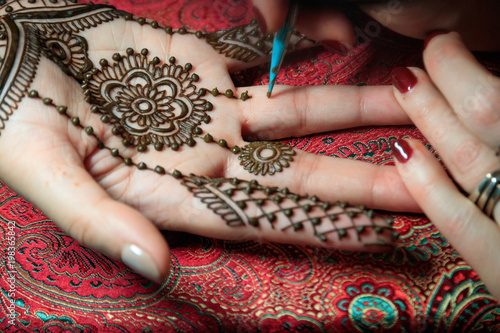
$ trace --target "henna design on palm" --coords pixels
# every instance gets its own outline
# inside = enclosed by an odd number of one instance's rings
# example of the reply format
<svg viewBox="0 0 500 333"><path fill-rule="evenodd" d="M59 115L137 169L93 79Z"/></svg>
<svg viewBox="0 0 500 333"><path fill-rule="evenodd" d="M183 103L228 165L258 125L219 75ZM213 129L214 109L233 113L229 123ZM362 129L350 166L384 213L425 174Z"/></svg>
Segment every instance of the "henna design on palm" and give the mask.
<svg viewBox="0 0 500 333"><path fill-rule="evenodd" d="M219 146L240 155L241 165L248 171L256 175L272 175L289 166L295 153L291 147L275 142L255 142L242 147L229 147L225 139L214 140L213 136L200 128L202 123L209 123L212 119L206 113L215 109L214 105L202 97L208 93L229 98L237 98L231 89L222 94L217 89L197 88L195 84L201 78L192 71L192 64L179 65L173 56L166 65L157 57L149 58L147 48L138 53L129 47L124 55L117 53L110 59L99 60L99 70L88 57L89 43L79 32L122 17L126 20L133 20L142 25L148 24L155 29L162 29L168 34L194 34L199 38L207 38L207 42L224 55L243 61L248 61L269 53L268 40L256 36L256 23L220 33L206 34L182 28L175 30L144 18L135 18L132 14L120 12L108 6L80 5L65 0L48 4L40 0L6 2L0 0L0 72L0 84L4 87L0 96L0 131L23 97L41 98L37 91L27 92L34 76L41 54L55 62L66 73L82 83L84 94L92 112L99 114L102 122L108 123L112 133L121 136L123 146L133 146L144 153L151 144L160 152L165 146L175 151L185 144L190 148L196 144L195 138L202 137L206 143L216 142ZM142 170L176 178L210 209L232 226L262 226L264 222L282 230L309 231L321 240L326 242L333 233L340 240L353 230L360 241L368 228L379 234L390 228L390 224L375 224L373 212L362 207L352 207L344 203L333 204L322 202L315 196L301 196L284 189L260 186L255 180L249 181L225 178L213 179L194 175L186 176L179 170L168 172L161 164L153 168L144 163L121 155L119 149L108 147L90 126L85 126L77 115L69 116L67 106L56 106L51 98L42 98L43 104L52 106L72 124L97 140L98 148L107 150L126 165ZM337 223L341 216L347 217L348 224ZM356 222L356 216L367 217L362 224ZM251 97L244 93L238 98L243 101ZM237 40L239 47L227 46Z"/></svg>
<svg viewBox="0 0 500 333"><path fill-rule="evenodd" d="M21 1L17 0L11 1L4 1L0 2L0 56L2 60L0 66L0 85L2 89L0 93L0 130L5 129L5 122L18 106L25 95L35 75L42 50L45 55L54 60L67 72L77 78L83 75L83 71L88 70L91 65L86 59L86 41L73 34L98 25L118 18L121 14L113 8L105 6L98 6L79 5L74 1L60 1L53 3L39 0Z"/></svg>

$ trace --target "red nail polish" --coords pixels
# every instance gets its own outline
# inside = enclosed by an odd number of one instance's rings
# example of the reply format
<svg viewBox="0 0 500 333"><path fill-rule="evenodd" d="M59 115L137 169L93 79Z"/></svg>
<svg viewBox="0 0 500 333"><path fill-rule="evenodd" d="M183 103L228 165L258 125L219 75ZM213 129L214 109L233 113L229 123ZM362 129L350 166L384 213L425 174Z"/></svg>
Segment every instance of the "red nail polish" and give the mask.
<svg viewBox="0 0 500 333"><path fill-rule="evenodd" d="M267 25L265 20L263 16L259 10L255 7L254 6L253 10L255 18L259 26L260 30L262 34L267 34Z"/></svg>
<svg viewBox="0 0 500 333"><path fill-rule="evenodd" d="M319 43L328 50L335 53L346 57L348 50L347 46L343 43L338 41L330 40L323 40L325 41L320 41Z"/></svg>
<svg viewBox="0 0 500 333"><path fill-rule="evenodd" d="M436 30L431 32L427 35L427 36L424 41L424 48L427 48L428 43L435 37L439 35L446 34L448 33L448 31L442 30Z"/></svg>
<svg viewBox="0 0 500 333"><path fill-rule="evenodd" d="M414 75L412 71L405 67L399 67L394 69L391 73L391 77L393 85L402 93L405 93L411 90L417 83L417 79L415 75Z"/></svg>
<svg viewBox="0 0 500 333"><path fill-rule="evenodd" d="M406 141L402 139L399 139L391 143L391 149L393 153L393 154L399 162L404 163L405 163L411 158L413 154L413 150L407 141Z"/></svg>

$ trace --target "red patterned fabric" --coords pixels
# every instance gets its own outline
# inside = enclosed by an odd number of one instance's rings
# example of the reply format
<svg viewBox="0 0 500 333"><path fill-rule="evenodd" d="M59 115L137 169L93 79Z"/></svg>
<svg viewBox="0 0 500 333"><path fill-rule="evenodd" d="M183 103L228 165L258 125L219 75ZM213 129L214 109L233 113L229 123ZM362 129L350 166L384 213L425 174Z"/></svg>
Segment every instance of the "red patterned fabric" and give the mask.
<svg viewBox="0 0 500 333"><path fill-rule="evenodd" d="M12 326L0 314L0 331L5 332L153 332L179 331L184 332L356 332L418 332L500 331L500 305L488 292L476 274L425 217L414 215L397 215L394 227L401 235L398 247L392 252L375 254L342 252L313 247L215 240L186 234L166 234L171 246L173 272L161 286L152 283L130 271L125 266L81 246L61 231L37 209L0 182L0 236L3 243L0 254L0 306L6 314L12 297L16 307L16 325ZM315 84L388 84L390 69L404 65L421 65L422 42L399 37L386 30L370 30L366 18L356 17L358 26L363 35L358 46L345 57L334 55L319 47L289 56L277 82L292 85ZM241 0L110 0L98 2L111 4L139 15L144 15L171 26L213 31L250 22L252 18L252 6ZM356 159L378 164L392 164L389 143L397 138L410 137L425 141L417 129L409 126L352 129L285 141L296 148L331 157ZM5 238L15 225L15 295L10 295ZM238 85L265 84L268 79L267 66L237 74L233 77ZM490 70L499 73L500 56L483 55L484 62Z"/></svg>

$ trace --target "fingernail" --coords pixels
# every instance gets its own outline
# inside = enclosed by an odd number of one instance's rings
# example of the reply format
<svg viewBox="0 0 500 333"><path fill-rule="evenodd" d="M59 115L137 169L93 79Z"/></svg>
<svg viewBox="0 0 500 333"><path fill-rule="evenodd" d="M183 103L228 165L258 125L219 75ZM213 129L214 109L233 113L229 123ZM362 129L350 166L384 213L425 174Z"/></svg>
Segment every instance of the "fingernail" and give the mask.
<svg viewBox="0 0 500 333"><path fill-rule="evenodd" d="M338 41L332 40L323 40L325 41L320 41L319 43L328 50L337 54L344 56L346 56L349 49L344 43Z"/></svg>
<svg viewBox="0 0 500 333"><path fill-rule="evenodd" d="M411 70L405 67L399 67L394 69L391 73L391 77L393 85L398 89L400 93L405 93L409 91L416 85L417 81L416 77Z"/></svg>
<svg viewBox="0 0 500 333"><path fill-rule="evenodd" d="M408 142L402 139L399 139L391 143L391 149L393 153L393 154L399 162L404 163L405 163L411 158L413 154L413 150Z"/></svg>
<svg viewBox="0 0 500 333"><path fill-rule="evenodd" d="M427 48L428 43L435 37L439 35L446 34L448 33L448 31L442 30L436 30L431 32L427 35L427 36L424 41L424 48Z"/></svg>
<svg viewBox="0 0 500 333"><path fill-rule="evenodd" d="M254 7L253 10L255 18L256 19L260 29L261 33L265 35L266 33L267 35L267 27L266 22L263 16L259 10L258 8Z"/></svg>
<svg viewBox="0 0 500 333"><path fill-rule="evenodd" d="M153 281L160 283L162 282L159 272L155 264L149 254L144 251L139 247L135 245L125 245L122 249L121 254L121 258L124 263L136 272Z"/></svg>

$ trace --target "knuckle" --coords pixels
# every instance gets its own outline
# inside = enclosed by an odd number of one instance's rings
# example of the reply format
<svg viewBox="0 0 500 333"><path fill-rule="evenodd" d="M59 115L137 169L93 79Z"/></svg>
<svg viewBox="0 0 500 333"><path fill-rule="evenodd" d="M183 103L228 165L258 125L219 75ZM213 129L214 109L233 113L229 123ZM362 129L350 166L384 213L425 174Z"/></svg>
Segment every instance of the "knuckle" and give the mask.
<svg viewBox="0 0 500 333"><path fill-rule="evenodd" d="M443 40L438 43L436 43L426 50L426 52L424 56L424 60L427 67L432 70L442 68L446 62L448 62L461 56L463 53L462 49L455 43L448 40Z"/></svg>
<svg viewBox="0 0 500 333"><path fill-rule="evenodd" d="M298 188L297 189L298 194L304 194L308 192L312 188L317 187L317 183L315 183L314 175L319 174L319 162L318 158L311 158L314 156L309 156L309 154L300 154L297 158L297 165L300 167L297 167L296 172Z"/></svg>
<svg viewBox="0 0 500 333"><path fill-rule="evenodd" d="M307 131L309 114L309 111L307 107L308 103L308 95L307 90L301 90L301 92L293 95L293 108L295 112L295 117L296 121L290 125L298 132L299 135Z"/></svg>
<svg viewBox="0 0 500 333"><path fill-rule="evenodd" d="M91 247L91 240L94 239L93 235L93 231L91 225L84 220L80 218L75 218L70 224L68 228L68 234L76 240L80 244L87 247Z"/></svg>
<svg viewBox="0 0 500 333"><path fill-rule="evenodd" d="M477 219L476 208L472 202L468 204L459 206L455 205L452 207L443 207L443 211L447 212L446 216L440 229L445 232L445 237L449 239L452 243L460 240L466 238L472 228L474 228L474 224Z"/></svg>
<svg viewBox="0 0 500 333"><path fill-rule="evenodd" d="M471 137L460 143L452 150L452 162L457 171L460 175L464 175L468 173L471 169L473 167L478 165L478 160L481 155L481 152L484 146L477 138Z"/></svg>
<svg viewBox="0 0 500 333"><path fill-rule="evenodd" d="M462 104L463 114L473 122L473 125L485 128L490 128L496 126L500 120L500 111L497 109L500 102L500 89L480 83L463 99Z"/></svg>

